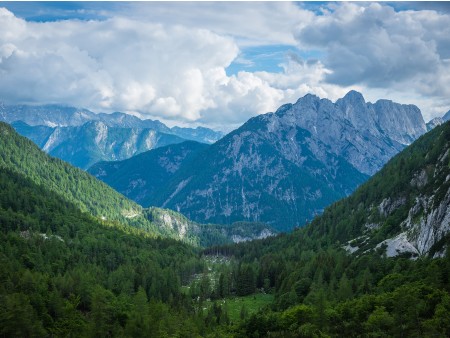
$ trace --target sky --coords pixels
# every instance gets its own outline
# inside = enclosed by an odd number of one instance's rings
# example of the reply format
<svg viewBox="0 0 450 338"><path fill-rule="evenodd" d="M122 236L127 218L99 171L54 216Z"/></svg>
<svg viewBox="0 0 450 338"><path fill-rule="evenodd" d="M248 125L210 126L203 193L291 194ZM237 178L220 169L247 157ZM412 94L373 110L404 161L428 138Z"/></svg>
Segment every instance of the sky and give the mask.
<svg viewBox="0 0 450 338"><path fill-rule="evenodd" d="M61 104L90 109L95 112L126 112L145 118L158 119L170 125L193 126L202 125L225 131L233 129L255 115L274 111L282 104L292 102L309 93L334 101L353 89L361 92L367 101L374 102L381 98L419 106L426 121L450 111L450 2L50 2L0 2L0 101L9 104Z"/></svg>

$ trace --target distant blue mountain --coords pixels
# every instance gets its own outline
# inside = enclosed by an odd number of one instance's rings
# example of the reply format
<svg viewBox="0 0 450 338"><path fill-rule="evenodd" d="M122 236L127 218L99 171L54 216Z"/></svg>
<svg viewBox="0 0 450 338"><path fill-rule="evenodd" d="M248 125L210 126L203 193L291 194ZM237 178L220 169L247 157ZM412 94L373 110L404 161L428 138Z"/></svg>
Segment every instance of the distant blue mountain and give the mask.
<svg viewBox="0 0 450 338"><path fill-rule="evenodd" d="M171 144L182 142L186 140L173 134L168 134L148 129L109 127L105 123L98 121L94 121L88 122L80 126L57 127L37 126L30 126L21 121L11 123L18 133L30 139L46 152L51 155L62 159L80 168L85 169L100 161L114 161L126 159L148 150Z"/></svg>
<svg viewBox="0 0 450 338"><path fill-rule="evenodd" d="M192 128L186 128L176 127L170 128L160 121L147 119L142 120L135 116L119 112L109 114L103 113L96 114L88 110L58 105L43 105L39 106L23 105L6 105L0 103L0 120L10 124L17 121L22 121L31 126L67 127L74 126L80 126L91 121L98 121L102 122L109 127L132 128L139 129L151 129L163 133L176 135L184 139L210 144L215 142L223 136L223 133L202 127Z"/></svg>
<svg viewBox="0 0 450 338"><path fill-rule="evenodd" d="M27 137L36 143L41 149L78 167L85 169L100 161L113 161L126 159L145 151L170 144L174 144L189 140L210 144L221 138L223 134L204 127L190 128L175 127L171 128L159 121L149 120L142 120L134 116L118 112L110 114L101 113L96 114L88 110L55 105L34 106L26 105L8 105L0 104L0 120L10 123L20 134Z"/></svg>

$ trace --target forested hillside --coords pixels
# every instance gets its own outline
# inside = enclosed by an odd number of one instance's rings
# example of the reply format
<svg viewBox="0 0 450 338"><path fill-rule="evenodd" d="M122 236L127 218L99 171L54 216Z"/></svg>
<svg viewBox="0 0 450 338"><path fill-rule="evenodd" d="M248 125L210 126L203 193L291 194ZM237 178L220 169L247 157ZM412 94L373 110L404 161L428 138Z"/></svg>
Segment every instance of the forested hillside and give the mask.
<svg viewBox="0 0 450 338"><path fill-rule="evenodd" d="M446 123L423 136L393 159L376 175L349 197L334 204L305 228L274 238L232 246L206 249L205 254L221 254L227 257L233 257L248 274L249 287L247 293L262 290L275 293L275 300L272 307L247 318L236 332L238 336L265 336L270 333L275 336L302 337L345 336L446 337L450 335L450 260L449 248L450 188L450 123ZM404 235L406 240L416 251L400 250L392 252L386 240L397 238L399 233ZM428 233L428 244L417 240L426 229ZM415 206L420 199L429 201L421 210ZM388 198L395 202L401 196L402 203L381 203Z"/></svg>
<svg viewBox="0 0 450 338"><path fill-rule="evenodd" d="M31 141L17 134L12 127L4 123L0 123L0 146L2 150L0 156L0 167L8 168L18 173L49 190L54 192L75 205L82 211L88 212L95 217L106 220L121 221L127 223L137 222L141 217L141 207L81 170L71 166L59 159L53 158L44 153Z"/></svg>
<svg viewBox="0 0 450 338"><path fill-rule="evenodd" d="M146 232L127 226L105 226L80 211L73 205L47 189L18 174L3 168L0 172L0 266L0 336L5 337L86 336L106 337L111 336L152 336L177 335L194 336L203 327L203 323L198 324L190 310L190 302L180 291L180 287L193 273L203 271L204 263L198 259L194 249L174 240L149 238Z"/></svg>

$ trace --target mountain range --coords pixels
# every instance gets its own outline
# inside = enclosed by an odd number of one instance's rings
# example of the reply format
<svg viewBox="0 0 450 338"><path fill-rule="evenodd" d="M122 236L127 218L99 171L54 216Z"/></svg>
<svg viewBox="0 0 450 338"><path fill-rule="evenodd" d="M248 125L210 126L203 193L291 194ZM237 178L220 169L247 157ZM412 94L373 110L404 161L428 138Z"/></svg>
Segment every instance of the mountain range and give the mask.
<svg viewBox="0 0 450 338"><path fill-rule="evenodd" d="M374 104L366 102L360 93L352 91L335 102L312 95L306 95L293 104L282 105L276 112L256 116L212 145L200 150L193 143L181 145L189 155L188 160L173 165L166 165L171 159L168 153L177 154L180 150L180 145L170 145L160 152L126 160L117 165L101 162L89 169L89 172L145 206L153 205L177 210L195 221L225 224L243 220L268 223L278 230L288 230L305 224L332 202L349 194L359 185L376 172L392 157L426 131L426 126L420 111L416 106L399 104L388 100L379 100ZM161 185L149 168L171 167L164 173L166 182ZM161 161L167 163L161 167Z"/></svg>
<svg viewBox="0 0 450 338"><path fill-rule="evenodd" d="M36 126L30 126L21 121L16 121L11 124L18 133L28 138L34 142L43 150L49 154L64 160L80 168L85 169L100 161L113 161L125 159L148 150L171 144L182 142L186 140L173 134L168 134L149 129L110 127L103 122L99 121L90 121L80 126L60 127Z"/></svg>
<svg viewBox="0 0 450 338"><path fill-rule="evenodd" d="M233 241L233 237L251 239L276 233L271 227L261 223L244 226L240 224L224 225L200 224L192 221L174 211L155 208L146 209L135 203L102 182L96 179L81 169L76 168L61 160L50 156L38 148L36 144L24 137L19 135L12 127L0 121L0 169L10 171L37 185L45 187L45 189L58 196L75 207L80 211L89 215L97 221L112 225L123 224L140 230L147 236L156 237L160 236L173 238L196 245L202 245L221 244ZM203 146L204 144L188 141Z"/></svg>
<svg viewBox="0 0 450 338"><path fill-rule="evenodd" d="M109 161L122 160L145 151L165 145L191 140L210 144L221 138L223 134L204 127L191 128L169 127L159 121L143 120L131 115L117 112L110 114L101 113L96 114L88 110L55 105L34 106L24 105L8 105L0 104L0 120L11 124L20 134L29 138L45 151L83 169L87 169L92 165L100 161Z"/></svg>

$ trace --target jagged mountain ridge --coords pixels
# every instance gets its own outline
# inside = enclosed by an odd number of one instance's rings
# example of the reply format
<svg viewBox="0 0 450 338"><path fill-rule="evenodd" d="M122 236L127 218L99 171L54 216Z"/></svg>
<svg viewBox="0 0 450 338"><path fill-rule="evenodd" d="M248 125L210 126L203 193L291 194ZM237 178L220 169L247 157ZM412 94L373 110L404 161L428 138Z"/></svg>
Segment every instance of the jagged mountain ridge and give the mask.
<svg viewBox="0 0 450 338"><path fill-rule="evenodd" d="M192 219L203 222L229 223L240 220L261 221L267 222L278 229L287 230L304 223L322 211L326 205L349 194L370 175L377 171L392 157L424 132L426 127L419 109L411 105L402 105L386 100L379 100L374 104L366 102L360 93L352 91L335 103L309 94L294 103L282 106L276 112L257 116L206 149L187 165L182 165L165 186L147 199L149 204L178 210ZM141 174L140 179L149 182L151 178ZM132 180L122 177L129 185ZM118 188L112 181L112 186Z"/></svg>
<svg viewBox="0 0 450 338"><path fill-rule="evenodd" d="M133 156L148 150L171 144L179 143L186 140L173 134L167 134L150 129L128 128L111 127L100 121L91 121L79 126L60 127L34 126L30 126L20 120L11 124L16 130L16 131L35 142L41 149L51 155L59 158L83 169L87 169L94 164L98 162L107 160L112 161L122 160Z"/></svg>
<svg viewBox="0 0 450 338"><path fill-rule="evenodd" d="M450 120L450 111L449 111L441 117L438 117L434 118L431 120L426 124L427 128L428 132L429 131L445 122Z"/></svg>
<svg viewBox="0 0 450 338"><path fill-rule="evenodd" d="M275 125L287 125L292 124L307 130L316 138L331 148L331 152L344 158L363 174L372 175L380 169L389 159L422 134L426 132L426 126L420 111L416 106L399 104L388 100L378 100L375 104L366 103L362 95L355 91L351 91L335 103L325 99L321 99L313 95L307 95L297 101L294 105L290 104L282 106L274 115L266 115L267 123Z"/></svg>
<svg viewBox="0 0 450 338"><path fill-rule="evenodd" d="M186 128L176 127L170 128L160 121L147 119L143 120L133 115L117 112L109 114L103 113L96 114L86 109L57 105L43 105L39 106L25 105L7 105L0 103L0 120L10 124L17 121L22 121L31 126L68 127L76 127L81 126L88 122L95 121L102 122L109 127L115 127L139 129L152 129L158 132L175 135L185 139L205 143L213 143L222 137L222 133L204 127L190 128Z"/></svg>

